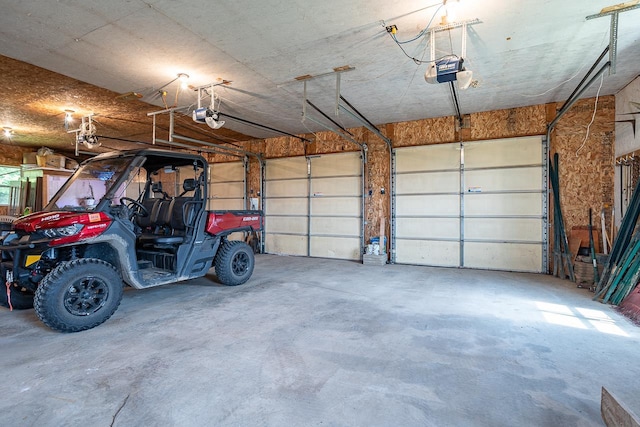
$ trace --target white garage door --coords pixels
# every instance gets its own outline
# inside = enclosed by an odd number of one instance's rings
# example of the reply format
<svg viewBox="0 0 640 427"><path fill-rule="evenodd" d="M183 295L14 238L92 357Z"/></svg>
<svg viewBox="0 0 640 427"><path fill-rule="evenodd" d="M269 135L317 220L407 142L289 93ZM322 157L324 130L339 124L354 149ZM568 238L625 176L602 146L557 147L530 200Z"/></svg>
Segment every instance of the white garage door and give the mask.
<svg viewBox="0 0 640 427"><path fill-rule="evenodd" d="M522 138L468 143L464 145L464 267L536 272L543 272L544 249L546 245L546 183L546 153L541 137Z"/></svg>
<svg viewBox="0 0 640 427"><path fill-rule="evenodd" d="M396 149L396 231L395 236L396 262L401 263L440 266L460 266L460 148L459 144L442 144L436 145Z"/></svg>
<svg viewBox="0 0 640 427"><path fill-rule="evenodd" d="M362 190L362 162L359 152L308 157L301 157L267 160L266 165L265 208L265 238L266 252L270 253L357 260L361 258L362 224L361 208Z"/></svg>
<svg viewBox="0 0 640 427"><path fill-rule="evenodd" d="M245 196L245 168L243 162L227 162L210 164L209 179L208 205L207 209L212 210L242 210L246 209ZM244 233L232 233L227 238L231 240L244 240L245 236Z"/></svg>
<svg viewBox="0 0 640 427"><path fill-rule="evenodd" d="M317 257L359 260L361 255L362 167L361 153L342 153L311 158L310 213L310 256Z"/></svg>
<svg viewBox="0 0 640 427"><path fill-rule="evenodd" d="M309 185L307 161L306 157L292 157L294 158L273 159L266 161L265 176L265 251L269 253L308 256L308 203Z"/></svg>
<svg viewBox="0 0 640 427"><path fill-rule="evenodd" d="M210 181L208 199L208 210L241 210L246 209L245 202L245 170L243 162L229 162L227 163L215 163L210 165L209 177Z"/></svg>
<svg viewBox="0 0 640 427"><path fill-rule="evenodd" d="M546 149L541 137L532 137L396 149L396 262L403 263L534 272L546 272Z"/></svg>

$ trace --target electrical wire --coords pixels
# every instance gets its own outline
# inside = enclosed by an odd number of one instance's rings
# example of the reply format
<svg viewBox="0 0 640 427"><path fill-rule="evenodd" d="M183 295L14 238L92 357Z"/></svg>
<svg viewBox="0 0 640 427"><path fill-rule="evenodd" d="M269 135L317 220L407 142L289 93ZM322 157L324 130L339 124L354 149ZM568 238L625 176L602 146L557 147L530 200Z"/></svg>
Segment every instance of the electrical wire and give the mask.
<svg viewBox="0 0 640 427"><path fill-rule="evenodd" d="M601 80L596 96L594 105L594 109L590 123L588 124L586 134L581 146L580 146L576 152L576 157L578 157L580 152L583 148L584 147L589 136L590 130L590 128L594 121L596 115L599 95L602 87L604 78L604 74L601 75Z"/></svg>
<svg viewBox="0 0 640 427"><path fill-rule="evenodd" d="M416 65L420 65L426 63L436 61L425 61L421 59L418 59L408 54L405 50L402 45L405 44L410 43L419 39L429 32L428 31L435 17L439 11L444 5L444 3L438 7L432 16L427 25L418 35L408 40L403 41L399 41L393 32L387 30L387 32L395 43L398 45L404 54L406 56L412 60ZM426 52L426 46L425 49Z"/></svg>
<svg viewBox="0 0 640 427"><path fill-rule="evenodd" d="M393 37L395 42L400 45L402 44L406 44L414 41L417 40L426 34L433 21L433 20L439 11L444 5L445 4L441 4L435 11L426 27L422 30L421 30L419 34L412 38L408 40L402 41L397 40L397 39L394 34L390 33Z"/></svg>

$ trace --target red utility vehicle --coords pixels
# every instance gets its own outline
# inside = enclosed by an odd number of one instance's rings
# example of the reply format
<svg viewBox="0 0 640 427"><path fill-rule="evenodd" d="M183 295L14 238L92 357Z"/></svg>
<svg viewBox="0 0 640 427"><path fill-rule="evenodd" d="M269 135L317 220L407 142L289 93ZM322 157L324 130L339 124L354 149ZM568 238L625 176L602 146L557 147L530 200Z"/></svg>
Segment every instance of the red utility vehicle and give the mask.
<svg viewBox="0 0 640 427"><path fill-rule="evenodd" d="M254 266L254 254L250 246L243 241L227 240L230 233L243 232L252 233L262 229L263 218L262 211L206 211L208 163L202 156L154 149L145 149L102 154L84 162L63 185L43 210L15 221L10 232L0 239L0 272L6 283L6 292L0 292L0 305L17 309L35 308L37 316L49 327L64 332L75 332L92 328L105 322L119 306L125 284L134 288L147 288L204 276L213 265L219 281L226 285L239 285L250 279Z"/></svg>

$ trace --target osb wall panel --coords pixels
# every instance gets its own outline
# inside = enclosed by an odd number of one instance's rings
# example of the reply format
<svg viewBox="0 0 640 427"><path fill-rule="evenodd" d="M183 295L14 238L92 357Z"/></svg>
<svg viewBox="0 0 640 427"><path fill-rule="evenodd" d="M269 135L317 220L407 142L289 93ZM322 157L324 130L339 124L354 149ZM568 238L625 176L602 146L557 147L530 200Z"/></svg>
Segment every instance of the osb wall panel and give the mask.
<svg viewBox="0 0 640 427"><path fill-rule="evenodd" d="M385 218L385 235L389 237L390 229L390 167L390 155L389 150L385 142L372 135L368 140L367 144L369 148L368 157L368 162L365 168L365 218L366 222L365 231L365 241L369 242L370 237L379 236L380 232L380 224L381 218ZM386 243L389 244L389 238Z"/></svg>
<svg viewBox="0 0 640 427"><path fill-rule="evenodd" d="M485 140L544 134L546 133L546 114L544 105L533 106L493 111L471 114L471 140Z"/></svg>
<svg viewBox="0 0 640 427"><path fill-rule="evenodd" d="M37 150L31 148L14 146L4 144L0 152L0 165L13 166L18 166L22 164L23 158L23 153L28 152L33 152Z"/></svg>
<svg viewBox="0 0 640 427"><path fill-rule="evenodd" d="M296 138L286 136L282 137L265 139L265 148L264 153L266 158L290 157L295 156L301 156L305 155L305 145L306 143Z"/></svg>
<svg viewBox="0 0 640 427"><path fill-rule="evenodd" d="M403 122L395 123L393 127L393 134L392 138L394 147L400 147L452 142L456 142L455 121L453 116L444 117L407 122Z"/></svg>
<svg viewBox="0 0 640 427"><path fill-rule="evenodd" d="M615 100L614 96L599 97L597 110L594 121L589 130L589 135L585 142L586 131L594 111L594 98L582 100L576 103L558 123L551 137L550 152L559 154L559 162L561 202L567 233L575 226L588 226L588 209L592 208L594 215L594 225L599 226L600 222L599 217L601 209L606 206L612 206L614 194L613 188L614 180ZM605 220L609 230L611 218L607 215Z"/></svg>
<svg viewBox="0 0 640 427"><path fill-rule="evenodd" d="M353 151L360 151L361 149L359 145L351 141L347 140L332 132L326 131L322 132L318 132L312 135L312 142L307 147L307 155L315 155ZM349 129L353 139L361 143L365 142L365 133L368 133L365 128L356 128L352 129Z"/></svg>

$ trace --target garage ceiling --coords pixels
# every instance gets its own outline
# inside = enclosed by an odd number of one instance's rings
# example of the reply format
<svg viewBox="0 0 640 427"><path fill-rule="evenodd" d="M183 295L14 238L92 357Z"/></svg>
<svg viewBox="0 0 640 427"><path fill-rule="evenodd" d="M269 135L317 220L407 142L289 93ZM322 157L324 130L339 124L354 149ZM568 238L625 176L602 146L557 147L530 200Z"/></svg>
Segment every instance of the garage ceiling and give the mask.
<svg viewBox="0 0 640 427"><path fill-rule="evenodd" d="M188 73L190 86L199 86L227 79L233 83L217 87L221 112L296 134L324 130L314 122L301 120L304 86L295 77L326 75L307 82L309 100L330 115L335 111L335 67L349 66L355 69L341 74L341 93L373 123L382 124L455 114L448 84L429 85L423 79L427 64L418 65L401 51L385 30L385 25L397 25L397 40L413 39L433 19L432 26L438 24L446 10L453 22L479 20L469 26L465 64L477 80L477 86L459 92L462 114L565 100L608 43L611 18L584 19L611 5L611 1L450 0L446 8L438 1L328 0L317 2L271 0L214 2L201 0L93 0L5 1L0 19L0 55L4 55L0 83L3 94L1 124L15 128L14 144L31 145L46 144L68 148L72 137L64 132L62 110L71 108L83 115L91 111L103 116L99 133L150 141L151 121L145 113L165 108L158 91L165 86L168 106L176 102L187 115L196 103L196 91L178 89L177 73ZM617 74L605 76L600 94L615 94L639 74L640 8L619 15ZM279 135L229 118L224 128L212 131L185 118L183 124L203 140L206 134L226 142ZM436 56L461 53L461 28L436 33ZM429 59L428 36L402 45L411 57ZM340 115L336 120L347 128L360 125L348 116ZM115 96L131 92L144 95L139 101ZM595 96L599 84L595 84L583 97ZM61 74L47 73L29 64Z"/></svg>

